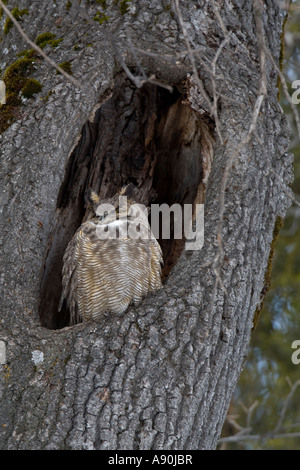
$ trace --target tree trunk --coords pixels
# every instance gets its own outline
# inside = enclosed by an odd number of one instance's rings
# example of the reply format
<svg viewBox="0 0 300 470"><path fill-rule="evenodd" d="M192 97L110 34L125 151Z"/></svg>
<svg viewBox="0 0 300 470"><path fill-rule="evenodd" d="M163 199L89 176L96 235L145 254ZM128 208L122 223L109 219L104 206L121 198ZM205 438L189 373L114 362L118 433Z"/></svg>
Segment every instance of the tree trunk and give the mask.
<svg viewBox="0 0 300 470"><path fill-rule="evenodd" d="M43 49L57 64L68 61L82 89L76 88L38 56L31 76L42 84L43 91L13 109L13 123L7 124L1 140L1 289L1 347L6 349L0 376L0 448L8 449L214 449L217 443L233 391L245 360L255 312L260 307L268 278L273 235L289 204L287 193L292 171L292 157L287 153L288 141L287 125L277 99L277 73L269 57L263 70L260 25L263 24L263 38L278 65L280 57L282 31L285 13L272 0L264 2L262 24L259 19L261 2L221 1L182 2L179 12L175 3L159 0L88 2L43 2L43 10L37 2L19 0L18 9L29 9L18 21L33 41L43 32L52 32L62 40L55 49L50 43ZM105 315L99 323L86 323L68 327L68 310L56 313L61 287L61 260L65 247L85 216L84 199L86 191L91 186L103 197L110 196L131 180L137 187L142 203L205 203L205 241L202 250L187 251L181 242L162 240L165 263L163 288L120 316ZM18 59L17 53L29 47L13 26L2 38L1 67L3 71ZM267 83L267 91L253 132L254 108L262 83ZM148 82L137 89L119 64L123 61L133 75ZM212 101L218 95L217 111L213 113L204 95ZM173 87L173 94L156 82ZM7 8L14 9L14 2L8 0ZM145 80L155 74L157 80Z"/></svg>

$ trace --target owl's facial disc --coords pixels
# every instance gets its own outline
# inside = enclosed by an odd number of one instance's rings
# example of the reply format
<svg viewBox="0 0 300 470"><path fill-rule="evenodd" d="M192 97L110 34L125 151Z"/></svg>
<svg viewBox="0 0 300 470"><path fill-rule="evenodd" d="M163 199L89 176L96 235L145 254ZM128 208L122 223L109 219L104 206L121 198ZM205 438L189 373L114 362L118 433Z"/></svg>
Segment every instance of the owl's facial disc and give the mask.
<svg viewBox="0 0 300 470"><path fill-rule="evenodd" d="M104 214L96 214L94 218L94 221L97 225L98 223L103 224L107 224L114 221L117 217L117 213L114 208L112 210L104 212Z"/></svg>

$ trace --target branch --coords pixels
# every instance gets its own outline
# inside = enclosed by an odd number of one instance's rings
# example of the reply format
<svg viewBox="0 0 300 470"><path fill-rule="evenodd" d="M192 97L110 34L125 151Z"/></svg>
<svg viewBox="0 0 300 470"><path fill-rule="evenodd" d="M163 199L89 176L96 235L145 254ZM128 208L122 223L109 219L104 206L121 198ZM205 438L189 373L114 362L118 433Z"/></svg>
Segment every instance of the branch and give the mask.
<svg viewBox="0 0 300 470"><path fill-rule="evenodd" d="M249 407L247 415L247 428L250 428L251 426L251 421L253 414L255 410L259 404L259 403L257 400Z"/></svg>
<svg viewBox="0 0 300 470"><path fill-rule="evenodd" d="M141 76L134 75L130 70L126 63L123 55L119 51L119 46L120 45L116 46L114 37L111 33L107 31L106 34L109 39L113 49L115 55L119 61L124 71L130 80L134 83L137 88L141 88L144 84L148 82L166 89L170 92L173 92L173 87L169 85L163 83L157 80L155 75L147 76L137 56L136 52L141 51L134 47L132 42L127 30L127 40L129 48L135 60L137 65L141 72Z"/></svg>
<svg viewBox="0 0 300 470"><path fill-rule="evenodd" d="M283 424L287 409L292 398L296 390L300 385L300 380L299 380L295 382L291 387L290 393L289 393L284 402L284 404L282 408L278 422L276 426L273 431L274 435L275 434L282 430Z"/></svg>
<svg viewBox="0 0 300 470"><path fill-rule="evenodd" d="M204 87L203 81L200 78L198 74L197 67L193 51L191 47L190 39L185 26L179 4L179 0L175 0L175 5L179 22L181 27L189 58L192 68L195 80L199 90L208 105L211 115L214 117L217 131L221 144L223 144L223 141L220 130L220 125L217 113L216 107L216 103L213 105ZM223 48L225 44L221 47Z"/></svg>
<svg viewBox="0 0 300 470"><path fill-rule="evenodd" d="M263 5L262 0L253 0L253 11L257 38L258 42L259 55L260 69L260 84L259 95L267 96L266 64L266 48L264 31L263 22Z"/></svg>
<svg viewBox="0 0 300 470"><path fill-rule="evenodd" d="M79 82L66 72L60 67L49 57L48 57L40 47L32 41L29 38L18 22L14 17L10 11L5 5L2 0L0 0L0 6L4 11L13 23L21 35L29 45L39 53L49 64L55 68L71 82L77 87L81 89L83 89L82 85Z"/></svg>
<svg viewBox="0 0 300 470"><path fill-rule="evenodd" d="M219 443L233 442L252 441L260 441L272 439L290 438L299 437L300 435L300 431L292 433L286 432L280 432L283 428L283 424L286 414L289 405L294 394L296 390L300 385L300 379L293 384L291 384L288 378L286 378L289 384L291 389L289 393L284 401L283 406L281 410L278 422L274 429L264 434L252 434L248 432L251 431L251 419L254 411L258 405L258 401L255 401L248 409L241 403L242 407L247 415L247 423L245 428L241 427L238 423L235 422L235 428L240 430L232 436L223 437L219 439ZM232 423L231 415L227 420Z"/></svg>
<svg viewBox="0 0 300 470"><path fill-rule="evenodd" d="M220 443L231 442L254 441L260 441L266 438L267 437L259 434L255 435L251 434L246 434L244 435L237 435L221 438L220 438L218 442ZM300 437L300 432L296 432L294 433L288 433L276 434L269 437L270 439L274 439L291 438Z"/></svg>
<svg viewBox="0 0 300 470"><path fill-rule="evenodd" d="M223 33L226 39L227 37L228 39L229 33L224 23L220 13L219 7L215 0L211 0L212 5L214 12L214 13L218 20Z"/></svg>

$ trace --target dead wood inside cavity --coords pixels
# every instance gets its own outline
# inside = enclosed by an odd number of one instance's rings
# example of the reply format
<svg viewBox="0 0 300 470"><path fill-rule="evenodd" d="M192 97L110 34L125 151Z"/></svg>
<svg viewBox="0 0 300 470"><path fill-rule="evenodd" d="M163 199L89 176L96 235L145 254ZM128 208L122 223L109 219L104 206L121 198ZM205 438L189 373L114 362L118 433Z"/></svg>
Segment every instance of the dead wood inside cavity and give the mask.
<svg viewBox="0 0 300 470"><path fill-rule="evenodd" d="M50 329L61 328L69 324L69 312L64 304L62 312L57 311L61 290L61 281L62 259L66 246L85 217L85 196L90 187L100 194L101 199L112 196L125 184L132 182L138 187L138 202L147 205L164 203L171 205L175 203L183 204L204 203L204 189L203 179L207 179L205 164L210 158L212 134L208 121L184 102L183 97L175 87L173 93L154 85L146 84L140 89L135 88L123 75L116 79L113 95L95 112L93 122L87 121L83 127L81 139L67 162L65 176L58 196L55 226L50 238L43 271L41 285L40 317L42 325ZM159 240L163 251L164 259L163 279L166 279L184 248L184 240L174 240Z"/></svg>

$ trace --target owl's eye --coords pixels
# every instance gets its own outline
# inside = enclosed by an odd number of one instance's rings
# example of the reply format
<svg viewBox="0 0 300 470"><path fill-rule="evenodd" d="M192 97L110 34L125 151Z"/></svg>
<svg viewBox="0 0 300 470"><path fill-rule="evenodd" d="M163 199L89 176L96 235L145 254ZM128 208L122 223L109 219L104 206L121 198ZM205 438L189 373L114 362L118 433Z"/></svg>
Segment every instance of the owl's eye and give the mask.
<svg viewBox="0 0 300 470"><path fill-rule="evenodd" d="M103 215L99 215L99 220L101 221L107 217L108 216L108 212L104 212L104 214Z"/></svg>

